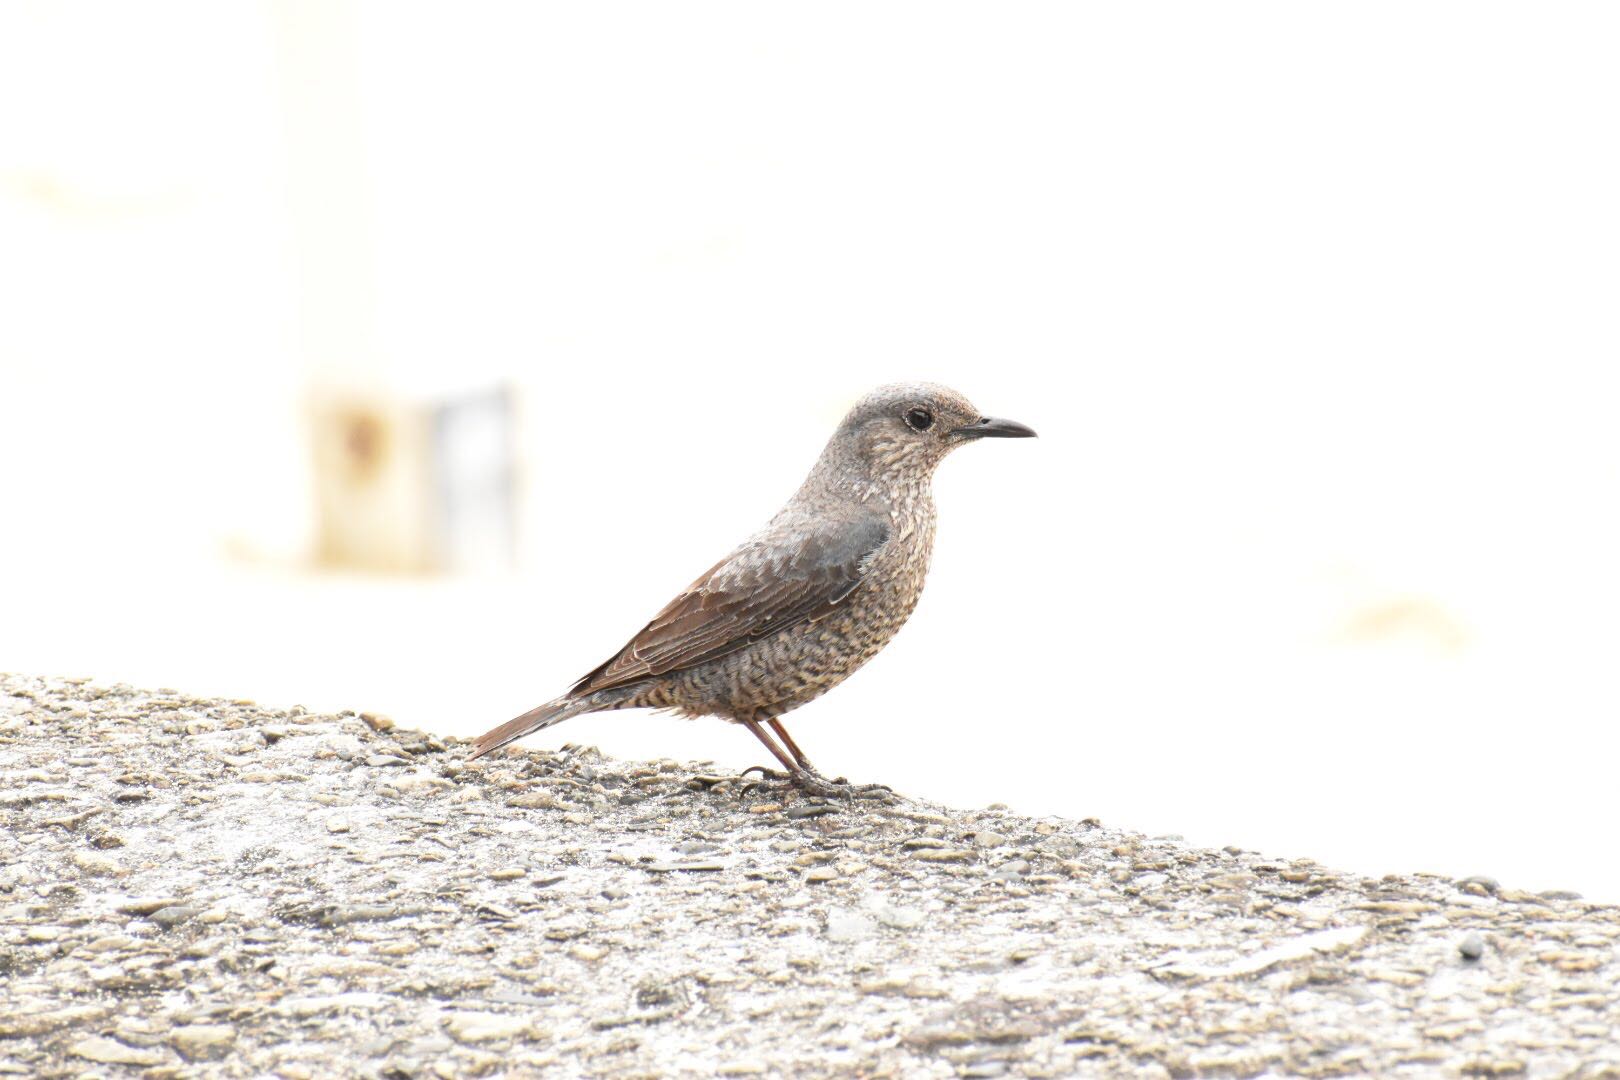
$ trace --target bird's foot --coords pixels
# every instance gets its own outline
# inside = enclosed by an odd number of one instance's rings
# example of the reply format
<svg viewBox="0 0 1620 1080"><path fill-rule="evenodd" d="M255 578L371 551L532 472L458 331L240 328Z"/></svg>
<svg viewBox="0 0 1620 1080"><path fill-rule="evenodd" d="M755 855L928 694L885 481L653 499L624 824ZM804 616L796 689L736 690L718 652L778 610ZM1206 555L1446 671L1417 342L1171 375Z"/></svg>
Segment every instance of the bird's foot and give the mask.
<svg viewBox="0 0 1620 1080"><path fill-rule="evenodd" d="M740 788L740 792L745 793L764 787L770 784L790 779L790 774L762 766L754 766L742 771L736 778L740 781L745 781ZM759 773L760 780L747 780L750 773Z"/></svg>
<svg viewBox="0 0 1620 1080"><path fill-rule="evenodd" d="M888 802L894 801L896 797L888 786L880 784L852 785L843 776L830 780L808 769L794 771L790 779L793 784L809 794L827 798L839 798L849 800L864 799Z"/></svg>
<svg viewBox="0 0 1620 1080"><path fill-rule="evenodd" d="M859 799L892 802L897 799L891 788L882 784L853 785L845 778L828 779L812 769L798 768L790 773L755 765L739 773L739 778L757 772L762 780L747 784L746 791L767 782L786 781L807 794L823 798L850 800Z"/></svg>

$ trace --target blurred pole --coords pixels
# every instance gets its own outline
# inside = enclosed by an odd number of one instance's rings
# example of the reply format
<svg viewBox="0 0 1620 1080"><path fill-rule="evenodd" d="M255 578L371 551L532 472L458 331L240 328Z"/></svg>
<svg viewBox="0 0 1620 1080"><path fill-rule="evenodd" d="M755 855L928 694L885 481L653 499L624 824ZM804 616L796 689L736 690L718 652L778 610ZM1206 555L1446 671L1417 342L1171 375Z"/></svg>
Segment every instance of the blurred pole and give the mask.
<svg viewBox="0 0 1620 1080"><path fill-rule="evenodd" d="M370 216L372 200L365 159L365 132L357 70L358 49L355 5L349 0L275 0L272 4L286 141L286 183L292 227L293 256L297 285L302 362L311 386L339 385L351 387L387 384L387 373L375 351L375 288Z"/></svg>

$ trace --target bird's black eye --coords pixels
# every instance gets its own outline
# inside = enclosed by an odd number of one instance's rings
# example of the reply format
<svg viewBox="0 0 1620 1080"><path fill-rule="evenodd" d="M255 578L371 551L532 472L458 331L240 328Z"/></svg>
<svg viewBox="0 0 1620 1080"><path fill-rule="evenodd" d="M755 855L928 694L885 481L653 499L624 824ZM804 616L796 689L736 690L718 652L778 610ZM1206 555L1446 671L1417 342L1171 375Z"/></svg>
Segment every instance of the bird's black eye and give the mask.
<svg viewBox="0 0 1620 1080"><path fill-rule="evenodd" d="M922 407L915 407L908 411L905 418L907 425L917 431L926 431L933 425L934 417L929 409Z"/></svg>

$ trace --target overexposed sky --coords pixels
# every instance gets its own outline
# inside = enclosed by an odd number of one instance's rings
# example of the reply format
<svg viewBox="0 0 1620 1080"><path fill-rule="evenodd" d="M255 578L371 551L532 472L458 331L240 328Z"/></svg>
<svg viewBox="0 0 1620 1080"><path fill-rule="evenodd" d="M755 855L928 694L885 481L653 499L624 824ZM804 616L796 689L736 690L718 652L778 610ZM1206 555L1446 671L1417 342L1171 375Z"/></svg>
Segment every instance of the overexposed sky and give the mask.
<svg viewBox="0 0 1620 1080"><path fill-rule="evenodd" d="M0 566L15 614L0 622L0 667L89 674L322 706L382 707L407 722L468 735L552 695L607 654L790 494L847 404L876 382L927 377L1041 430L1039 442L974 446L945 463L937 487L942 519L933 579L911 626L865 671L789 723L826 768L953 802L993 801L1378 871L1437 870L1620 898L1620 876L1588 858L1608 832L1617 745L1620 439L1614 419L1620 285L1620 17L1606 4L834 5L14 4L0 15L0 354L0 448L6 495ZM425 399L506 380L524 393L523 564L512 578L427 581L312 574L302 569L312 527L302 402L323 384L364 385ZM536 742L594 741L614 753L757 760L750 738L728 727L621 715L579 719Z"/></svg>

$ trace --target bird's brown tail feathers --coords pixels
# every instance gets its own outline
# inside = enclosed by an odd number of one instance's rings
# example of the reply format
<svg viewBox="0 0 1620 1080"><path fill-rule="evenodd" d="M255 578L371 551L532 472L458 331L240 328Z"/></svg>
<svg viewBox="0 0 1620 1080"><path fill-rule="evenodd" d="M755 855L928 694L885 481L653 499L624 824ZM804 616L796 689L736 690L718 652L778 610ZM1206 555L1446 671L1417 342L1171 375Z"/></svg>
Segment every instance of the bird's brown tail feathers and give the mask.
<svg viewBox="0 0 1620 1080"><path fill-rule="evenodd" d="M592 706L588 700L561 698L535 708L483 734L474 741L473 752L467 760L474 760L533 732L551 726L579 713L589 711Z"/></svg>

